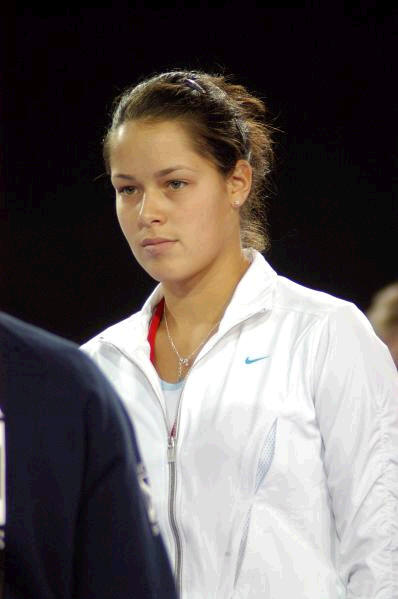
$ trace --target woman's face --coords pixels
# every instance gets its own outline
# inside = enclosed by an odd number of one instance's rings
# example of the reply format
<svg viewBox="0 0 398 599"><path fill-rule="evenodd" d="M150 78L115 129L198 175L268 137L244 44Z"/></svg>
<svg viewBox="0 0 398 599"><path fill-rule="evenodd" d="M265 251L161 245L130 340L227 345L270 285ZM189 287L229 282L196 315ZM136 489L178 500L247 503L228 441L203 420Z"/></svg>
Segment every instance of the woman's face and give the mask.
<svg viewBox="0 0 398 599"><path fill-rule="evenodd" d="M198 154L195 150L187 127L177 121L146 122L137 120L124 123L113 135L110 147L111 180L116 192L116 207L119 223L137 261L155 280L182 282L220 265L240 251L239 214L234 202L244 202L250 190L251 172L250 166L244 161L239 161L233 174L225 178L211 161Z"/></svg>

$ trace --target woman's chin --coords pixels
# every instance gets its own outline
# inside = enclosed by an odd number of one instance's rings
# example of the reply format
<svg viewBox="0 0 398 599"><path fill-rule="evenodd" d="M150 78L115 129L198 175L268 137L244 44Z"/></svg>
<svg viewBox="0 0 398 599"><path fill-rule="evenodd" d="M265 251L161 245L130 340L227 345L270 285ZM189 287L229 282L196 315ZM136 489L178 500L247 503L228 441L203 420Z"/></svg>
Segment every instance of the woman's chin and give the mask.
<svg viewBox="0 0 398 599"><path fill-rule="evenodd" d="M179 283L190 277L190 273L185 272L181 269L176 268L175 265L157 264L147 264L139 263L142 267L147 273L151 278L160 283L167 284Z"/></svg>

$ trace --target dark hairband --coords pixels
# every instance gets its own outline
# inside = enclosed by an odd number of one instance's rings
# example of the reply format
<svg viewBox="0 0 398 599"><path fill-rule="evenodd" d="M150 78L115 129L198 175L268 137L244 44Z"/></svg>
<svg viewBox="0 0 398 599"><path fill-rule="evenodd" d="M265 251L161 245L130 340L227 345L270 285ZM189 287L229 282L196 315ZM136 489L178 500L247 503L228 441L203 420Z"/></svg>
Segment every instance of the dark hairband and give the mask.
<svg viewBox="0 0 398 599"><path fill-rule="evenodd" d="M243 143L244 151L245 156L247 160L250 160L251 155L250 144L248 137L245 131L243 123L240 118L235 117L235 123L238 130ZM184 78L183 83L192 89L201 93L205 94L206 90L194 79L190 78Z"/></svg>
<svg viewBox="0 0 398 599"><path fill-rule="evenodd" d="M184 80L184 84L195 90L200 92L201 93L206 93L203 87L193 79L187 78L185 79Z"/></svg>

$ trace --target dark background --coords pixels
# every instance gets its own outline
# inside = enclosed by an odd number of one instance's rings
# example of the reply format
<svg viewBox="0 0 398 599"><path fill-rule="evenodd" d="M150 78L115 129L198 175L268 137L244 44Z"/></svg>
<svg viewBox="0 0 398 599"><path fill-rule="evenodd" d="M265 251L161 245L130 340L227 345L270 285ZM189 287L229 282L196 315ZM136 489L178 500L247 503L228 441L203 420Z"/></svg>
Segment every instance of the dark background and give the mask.
<svg viewBox="0 0 398 599"><path fill-rule="evenodd" d="M135 264L115 219L112 193L104 178L96 179L103 171L100 142L108 122L113 97L139 78L168 68L185 67L231 73L266 101L275 125L282 130L276 136L277 165L274 175L275 194L267 201L272 245L267 258L279 273L312 287L349 299L365 310L375 290L397 278L397 171L396 48L397 10L371 6L359 8L337 7L329 11L315 8L251 9L241 5L224 4L222 8L174 8L137 10L118 7L72 10L56 17L28 9L1 17L1 57L0 102L1 146L0 309L79 342L138 309L155 284Z"/></svg>

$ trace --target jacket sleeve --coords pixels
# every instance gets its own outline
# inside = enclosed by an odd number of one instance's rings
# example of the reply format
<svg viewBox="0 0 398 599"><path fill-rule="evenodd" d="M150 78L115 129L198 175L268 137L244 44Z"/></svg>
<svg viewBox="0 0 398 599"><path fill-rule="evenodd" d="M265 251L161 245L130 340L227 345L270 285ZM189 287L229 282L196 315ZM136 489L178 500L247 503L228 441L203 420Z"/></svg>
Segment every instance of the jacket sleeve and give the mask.
<svg viewBox="0 0 398 599"><path fill-rule="evenodd" d="M86 404L86 441L85 475L83 483L82 498L77 527L75 570L76 571L74 597L105 599L132 599L136 598L155 599L176 599L173 577L151 504L149 487L145 477L145 471L139 455L132 426L117 395L93 364L95 385Z"/></svg>
<svg viewBox="0 0 398 599"><path fill-rule="evenodd" d="M324 462L339 541L338 569L347 589L347 599L392 599L398 596L398 378L396 369L387 348L375 335L365 316L351 304L345 304L323 319L315 357L316 365L313 383L315 405L324 447Z"/></svg>

